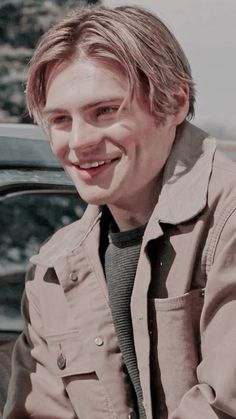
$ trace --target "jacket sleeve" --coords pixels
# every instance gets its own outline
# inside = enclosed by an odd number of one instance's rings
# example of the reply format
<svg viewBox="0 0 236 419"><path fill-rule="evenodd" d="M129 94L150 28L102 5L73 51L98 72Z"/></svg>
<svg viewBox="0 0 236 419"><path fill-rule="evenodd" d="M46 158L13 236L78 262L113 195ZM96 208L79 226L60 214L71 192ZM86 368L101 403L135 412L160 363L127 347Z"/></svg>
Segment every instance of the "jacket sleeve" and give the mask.
<svg viewBox="0 0 236 419"><path fill-rule="evenodd" d="M40 312L37 306L37 296L33 286L33 270L31 270L26 281L26 289L22 301L22 310L25 323L25 329L16 342L13 352L12 359L12 371L8 391L8 395L3 414L4 419L27 418L36 417L34 418L61 419L73 419L77 418L73 410L72 406L63 386L63 384L54 372L50 358L47 344L43 337Z"/></svg>
<svg viewBox="0 0 236 419"><path fill-rule="evenodd" d="M223 223L221 229L217 228L211 238L210 246L208 246L207 257L208 275L205 293L205 300L201 318L200 330L201 336L201 344L202 360L197 369L198 384L188 391L183 397L179 406L171 415L170 419L214 419L218 418L223 419L236 418L236 297L236 210L234 209Z"/></svg>

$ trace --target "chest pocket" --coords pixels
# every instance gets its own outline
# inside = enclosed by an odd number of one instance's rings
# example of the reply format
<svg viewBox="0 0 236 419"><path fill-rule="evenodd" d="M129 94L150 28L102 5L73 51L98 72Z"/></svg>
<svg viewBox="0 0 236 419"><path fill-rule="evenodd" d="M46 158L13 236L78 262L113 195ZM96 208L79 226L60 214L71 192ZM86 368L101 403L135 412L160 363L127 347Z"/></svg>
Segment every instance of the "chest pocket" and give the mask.
<svg viewBox="0 0 236 419"><path fill-rule="evenodd" d="M76 415L81 419L117 419L112 406L103 386L96 373L92 363L91 358L85 348L77 331L65 334L47 337L48 346L56 373L62 380L66 391L74 408Z"/></svg>
<svg viewBox="0 0 236 419"><path fill-rule="evenodd" d="M158 367L158 371L154 371L154 376L153 381L157 394L161 394L159 402L166 405L169 412L173 411L179 404L182 397L193 385L197 384L196 369L201 359L200 346L200 334L199 330L200 318L204 300L204 289L196 289L178 297L159 299L149 299L149 305L150 309L149 313L149 327L151 343L151 364Z"/></svg>

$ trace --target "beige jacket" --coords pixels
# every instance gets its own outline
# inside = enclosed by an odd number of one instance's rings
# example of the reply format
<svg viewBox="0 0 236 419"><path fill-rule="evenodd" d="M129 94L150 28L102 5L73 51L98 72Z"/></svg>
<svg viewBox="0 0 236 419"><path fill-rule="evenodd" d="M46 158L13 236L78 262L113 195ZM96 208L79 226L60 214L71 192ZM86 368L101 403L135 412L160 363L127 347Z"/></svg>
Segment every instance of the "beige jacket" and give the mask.
<svg viewBox="0 0 236 419"><path fill-rule="evenodd" d="M171 154L165 168L161 195L145 231L133 292L131 306L135 347L147 419L195 419L236 418L236 165L214 149L215 141L187 122L179 131ZM98 253L101 212L99 208L89 206L82 220L60 230L51 239L31 261L36 265L35 275L30 274L26 284L26 293L23 303L23 311L26 321L25 331L16 343L13 360L13 371L3 418L118 419L135 418L122 359L112 321L106 284ZM152 244L156 250L155 267L150 265L149 248ZM151 397L150 379L155 387ZM157 363L160 373L153 376Z"/></svg>

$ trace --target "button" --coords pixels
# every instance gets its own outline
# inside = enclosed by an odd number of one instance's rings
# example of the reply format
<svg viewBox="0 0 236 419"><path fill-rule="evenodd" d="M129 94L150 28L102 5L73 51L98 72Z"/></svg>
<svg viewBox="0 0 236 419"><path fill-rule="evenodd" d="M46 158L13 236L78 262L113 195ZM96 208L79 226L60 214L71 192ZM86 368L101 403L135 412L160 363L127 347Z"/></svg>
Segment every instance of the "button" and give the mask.
<svg viewBox="0 0 236 419"><path fill-rule="evenodd" d="M129 413L128 418L129 419L137 419L137 415L135 411L133 411Z"/></svg>
<svg viewBox="0 0 236 419"><path fill-rule="evenodd" d="M57 360L57 364L59 369L63 370L65 368L66 364L66 359L63 355L62 353L58 356Z"/></svg>
<svg viewBox="0 0 236 419"><path fill-rule="evenodd" d="M102 337L99 336L95 338L94 341L97 346L102 346L104 342L102 338Z"/></svg>
<svg viewBox="0 0 236 419"><path fill-rule="evenodd" d="M201 290L200 291L200 296L203 297L205 296L205 290L203 289Z"/></svg>
<svg viewBox="0 0 236 419"><path fill-rule="evenodd" d="M69 278L72 282L73 280L73 282L78 280L78 277L76 271L72 271L71 273L70 271Z"/></svg>

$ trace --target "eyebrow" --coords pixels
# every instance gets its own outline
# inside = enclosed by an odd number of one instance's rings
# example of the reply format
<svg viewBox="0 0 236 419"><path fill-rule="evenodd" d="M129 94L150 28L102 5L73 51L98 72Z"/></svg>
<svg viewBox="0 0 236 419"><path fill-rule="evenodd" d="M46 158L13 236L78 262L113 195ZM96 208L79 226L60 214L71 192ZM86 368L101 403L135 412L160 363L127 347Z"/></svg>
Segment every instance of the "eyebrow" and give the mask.
<svg viewBox="0 0 236 419"><path fill-rule="evenodd" d="M42 112L43 116L46 116L53 113L61 113L66 112L66 110L62 108L44 108Z"/></svg>
<svg viewBox="0 0 236 419"><path fill-rule="evenodd" d="M81 109L86 111L87 109L96 107L100 105L104 105L106 103L121 101L125 100L124 99L123 97L114 97L116 98L111 98L97 101L89 103L81 107ZM53 113L60 113L67 112L66 109L60 108L50 108L45 107L42 113L43 113L44 116L46 116Z"/></svg>

